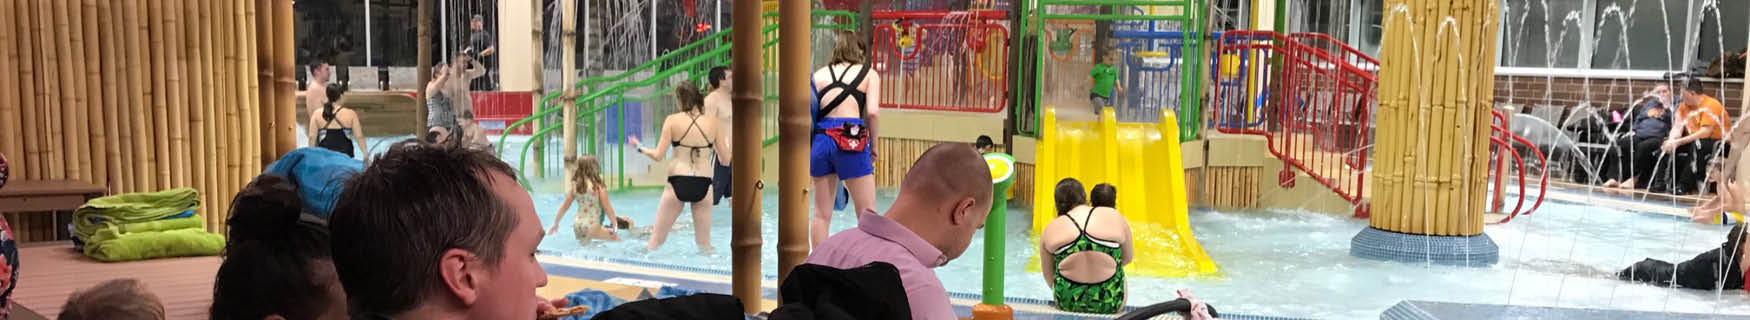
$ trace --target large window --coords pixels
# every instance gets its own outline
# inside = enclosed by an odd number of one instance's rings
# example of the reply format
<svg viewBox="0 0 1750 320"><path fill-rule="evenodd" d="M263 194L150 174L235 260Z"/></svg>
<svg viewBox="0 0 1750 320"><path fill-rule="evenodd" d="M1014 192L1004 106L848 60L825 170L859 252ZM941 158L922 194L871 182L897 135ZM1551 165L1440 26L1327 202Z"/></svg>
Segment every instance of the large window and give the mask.
<svg viewBox="0 0 1750 320"><path fill-rule="evenodd" d="M1594 72L1630 76L1657 77L1668 72L1690 71L1705 66L1724 52L1735 52L1746 47L1745 33L1750 31L1750 1L1730 0L1579 0L1551 1L1539 0L1503 0L1498 67L1507 73Z"/></svg>
<svg viewBox="0 0 1750 320"><path fill-rule="evenodd" d="M1586 3L1581 1L1507 0L1501 2L1503 14L1502 24L1502 48L1500 56L1501 65L1515 67L1571 68L1579 67L1582 38L1587 36L1585 13Z"/></svg>
<svg viewBox="0 0 1750 320"><path fill-rule="evenodd" d="M1657 70L1675 70L1681 68L1683 47L1686 39L1682 36L1685 29L1684 24L1687 19L1688 0L1597 0L1595 7L1596 30L1595 45L1592 51L1591 65L1593 69Z"/></svg>

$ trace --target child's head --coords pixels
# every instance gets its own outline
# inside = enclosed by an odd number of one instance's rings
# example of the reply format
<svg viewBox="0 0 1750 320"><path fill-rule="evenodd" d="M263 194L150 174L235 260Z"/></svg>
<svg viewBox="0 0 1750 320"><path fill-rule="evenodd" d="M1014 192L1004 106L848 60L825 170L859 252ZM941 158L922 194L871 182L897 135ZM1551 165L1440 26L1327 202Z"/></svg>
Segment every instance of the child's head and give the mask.
<svg viewBox="0 0 1750 320"><path fill-rule="evenodd" d="M1081 183L1077 180L1073 178L1064 178L1057 184L1054 195L1058 215L1062 215L1067 214L1070 210L1087 202L1087 196Z"/></svg>
<svg viewBox="0 0 1750 320"><path fill-rule="evenodd" d="M989 153L994 146L994 142L992 138L986 135L980 135L975 142L975 148L981 153Z"/></svg>
<svg viewBox="0 0 1750 320"><path fill-rule="evenodd" d="M73 293L67 301L57 319L64 320L103 319L107 320L156 319L165 319L165 310L158 297L149 292L142 283L135 279L113 279L98 284L93 287Z"/></svg>
<svg viewBox="0 0 1750 320"><path fill-rule="evenodd" d="M1115 202L1116 198L1116 191L1113 185L1105 183L1102 183L1095 186L1090 193L1090 201L1092 206L1100 207L1116 208Z"/></svg>
<svg viewBox="0 0 1750 320"><path fill-rule="evenodd" d="M573 160L571 164L574 172L572 181L575 192L588 192L605 185L602 181L599 162L596 156L592 155L581 155Z"/></svg>

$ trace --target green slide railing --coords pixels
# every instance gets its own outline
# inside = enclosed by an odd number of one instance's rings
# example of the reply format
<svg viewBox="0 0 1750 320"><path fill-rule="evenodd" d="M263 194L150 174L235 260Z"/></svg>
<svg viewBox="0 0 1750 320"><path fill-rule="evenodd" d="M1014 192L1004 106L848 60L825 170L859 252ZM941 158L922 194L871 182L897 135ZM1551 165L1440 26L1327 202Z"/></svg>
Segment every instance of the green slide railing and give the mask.
<svg viewBox="0 0 1750 320"><path fill-rule="evenodd" d="M712 67L728 65L731 45L729 39L730 27L669 52L631 69L613 75L585 78L572 86L582 92L577 99L577 150L582 154L594 154L600 159L604 178L612 189L632 187L630 176L626 174L624 148L610 148L622 142L603 140L608 138L623 139L628 135L642 135L642 132L627 132L628 103L636 102L642 105L663 105L673 84L669 78L679 75L697 85L703 85L706 72ZM555 135L563 130L563 121L556 115L564 110L557 101L563 92L555 92L542 96L536 109L529 117L509 124L498 140L498 152L502 157L510 132L519 127L533 125L536 118L549 120L534 128L518 154L516 162L526 187L530 177L528 168L529 151L538 144L550 147L563 147L554 143ZM764 115L761 121L765 129L764 146L777 141L777 99L776 70L779 62L775 54L767 54L763 77ZM813 14L815 30L856 30L856 14L848 11L816 10ZM777 52L777 12L767 12L762 15L763 48L768 52ZM641 117L661 120L662 108L648 107L643 110L657 110ZM535 155L550 163L558 163L543 153ZM833 23L818 23L835 17ZM559 171L545 172L549 176Z"/></svg>

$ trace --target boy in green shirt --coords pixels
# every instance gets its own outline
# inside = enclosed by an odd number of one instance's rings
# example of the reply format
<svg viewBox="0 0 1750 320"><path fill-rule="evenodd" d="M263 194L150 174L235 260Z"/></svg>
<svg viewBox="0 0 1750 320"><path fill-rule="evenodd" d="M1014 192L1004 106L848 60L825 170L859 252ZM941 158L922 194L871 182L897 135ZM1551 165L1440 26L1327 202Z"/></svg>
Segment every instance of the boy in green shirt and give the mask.
<svg viewBox="0 0 1750 320"><path fill-rule="evenodd" d="M1116 86L1117 70L1114 66L1117 60L1114 53L1107 53L1102 62L1094 65L1090 72L1092 83L1090 87L1090 97L1091 105L1097 115L1099 112L1100 108L1111 106L1111 100L1118 89Z"/></svg>

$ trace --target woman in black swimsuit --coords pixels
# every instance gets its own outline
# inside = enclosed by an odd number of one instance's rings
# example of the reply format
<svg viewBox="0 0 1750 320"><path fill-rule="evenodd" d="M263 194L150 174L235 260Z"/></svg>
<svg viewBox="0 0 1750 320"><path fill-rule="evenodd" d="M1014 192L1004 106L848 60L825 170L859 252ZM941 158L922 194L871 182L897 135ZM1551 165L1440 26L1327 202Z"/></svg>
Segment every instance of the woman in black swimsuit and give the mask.
<svg viewBox="0 0 1750 320"><path fill-rule="evenodd" d="M712 203L706 200L711 196L715 141L718 141L718 124L715 118L703 116L703 96L697 87L688 82L677 83L674 93L680 112L667 116L661 127L661 141L670 143L659 144L657 148L644 148L636 136L629 136L627 140L641 152L657 162L664 160L670 148L675 148L676 160L671 162L667 185L664 189L657 216L647 250L654 250L665 242L684 204L690 204L694 225L696 243L701 252L711 252L709 232Z"/></svg>
<svg viewBox="0 0 1750 320"><path fill-rule="evenodd" d="M359 151L368 153L363 137L365 136L357 114L354 110L338 103L347 90L346 86L339 83L332 83L325 88L327 100L320 109L312 110L308 120L307 129L307 136L313 145L341 153L351 157L355 155L353 148L355 144Z"/></svg>

